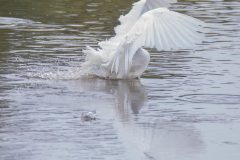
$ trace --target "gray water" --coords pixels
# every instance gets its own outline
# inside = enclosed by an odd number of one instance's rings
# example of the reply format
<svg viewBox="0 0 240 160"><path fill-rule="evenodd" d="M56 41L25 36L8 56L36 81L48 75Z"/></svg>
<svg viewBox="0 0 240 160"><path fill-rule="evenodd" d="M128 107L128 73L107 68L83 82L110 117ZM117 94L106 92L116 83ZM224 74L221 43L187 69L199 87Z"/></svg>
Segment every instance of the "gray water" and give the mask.
<svg viewBox="0 0 240 160"><path fill-rule="evenodd" d="M235 0L182 0L170 9L201 19L208 24L208 30L203 43L199 44L196 51L189 50L174 52L161 52L151 51L151 62L147 70L140 80L118 81L82 78L80 65L85 60L82 51L86 45L96 47L98 41L105 40L114 34L113 27L118 24L117 18L122 14L127 13L131 6L132 1L122 0L96 0L43 0L39 1L29 0L0 0L0 160L153 160L239 160L240 156L240 41L240 2ZM96 112L96 120L87 122L82 120L81 115L89 111Z"/></svg>

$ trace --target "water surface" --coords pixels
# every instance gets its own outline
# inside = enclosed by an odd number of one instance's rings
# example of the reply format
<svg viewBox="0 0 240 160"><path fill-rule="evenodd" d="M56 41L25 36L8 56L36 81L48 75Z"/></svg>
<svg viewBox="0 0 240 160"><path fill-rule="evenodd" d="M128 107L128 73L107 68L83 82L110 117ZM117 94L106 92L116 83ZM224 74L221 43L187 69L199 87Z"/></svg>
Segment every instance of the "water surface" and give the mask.
<svg viewBox="0 0 240 160"><path fill-rule="evenodd" d="M77 160L81 159L88 160L162 160L216 160L238 160L240 156L239 150L240 146L240 71L240 52L240 2L231 0L212 0L206 1L182 0L170 9L201 19L208 24L208 32L204 41L195 51L161 52L151 51L151 63L141 80L117 81L81 78L81 63L85 60L82 51L86 44L95 47L99 41L105 40L113 35L113 27L118 24L117 18L122 14L127 13L133 1L117 0L113 2L109 0L94 1L62 0L42 1L24 0L0 0L0 160L40 160L44 159L57 160ZM89 111L96 112L97 120L90 122L82 121L81 114Z"/></svg>

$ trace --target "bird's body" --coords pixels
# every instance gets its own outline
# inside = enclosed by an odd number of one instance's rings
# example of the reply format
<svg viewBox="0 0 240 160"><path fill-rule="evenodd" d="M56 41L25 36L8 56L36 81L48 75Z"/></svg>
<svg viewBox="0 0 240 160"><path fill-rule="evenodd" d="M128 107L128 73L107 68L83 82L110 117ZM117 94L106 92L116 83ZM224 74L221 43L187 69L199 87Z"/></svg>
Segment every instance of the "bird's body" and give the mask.
<svg viewBox="0 0 240 160"><path fill-rule="evenodd" d="M126 15L119 18L121 24L115 28L116 35L108 40L99 43L100 48L96 50L90 47L83 51L86 55L86 60L82 66L85 74L104 78L117 79L127 79L140 77L147 67L150 61L150 56L147 50L146 50L141 47L155 48L160 51L163 50L169 50L184 49L192 47L201 37L200 32L201 34L203 22L194 18L175 12L169 10L164 6L168 6L167 0L141 0L134 4L132 10ZM175 0L170 0L171 2L175 2Z"/></svg>

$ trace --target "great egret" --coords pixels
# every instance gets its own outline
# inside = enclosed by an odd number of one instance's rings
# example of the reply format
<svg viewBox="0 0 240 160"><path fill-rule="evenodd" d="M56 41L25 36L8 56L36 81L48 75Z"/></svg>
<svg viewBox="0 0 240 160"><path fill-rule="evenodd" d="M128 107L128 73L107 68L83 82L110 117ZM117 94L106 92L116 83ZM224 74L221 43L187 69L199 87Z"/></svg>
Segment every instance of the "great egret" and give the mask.
<svg viewBox="0 0 240 160"><path fill-rule="evenodd" d="M83 74L105 78L116 79L128 79L140 77L147 67L150 60L150 56L148 51L141 47L155 48L159 51L165 50L165 51L190 48L199 41L202 36L203 22L199 20L189 16L169 10L168 7L170 3L174 3L178 0L141 0L133 4L133 6L129 13L119 18L120 24L119 26L115 27L115 31L116 35L108 40L99 43L99 48L97 49L87 46L87 49L83 51L86 55L86 59L82 66Z"/></svg>

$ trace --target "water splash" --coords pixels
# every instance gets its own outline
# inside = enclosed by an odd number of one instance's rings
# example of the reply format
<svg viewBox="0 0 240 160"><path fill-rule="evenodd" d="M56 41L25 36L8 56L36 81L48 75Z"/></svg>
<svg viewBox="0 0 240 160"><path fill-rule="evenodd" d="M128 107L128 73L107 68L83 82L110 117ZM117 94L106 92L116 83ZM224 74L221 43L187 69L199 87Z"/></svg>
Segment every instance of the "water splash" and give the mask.
<svg viewBox="0 0 240 160"><path fill-rule="evenodd" d="M62 70L45 71L37 72L30 72L27 74L27 78L38 78L42 79L57 80L73 80L80 79L84 77L85 77L81 69L79 68L74 68L76 69Z"/></svg>

